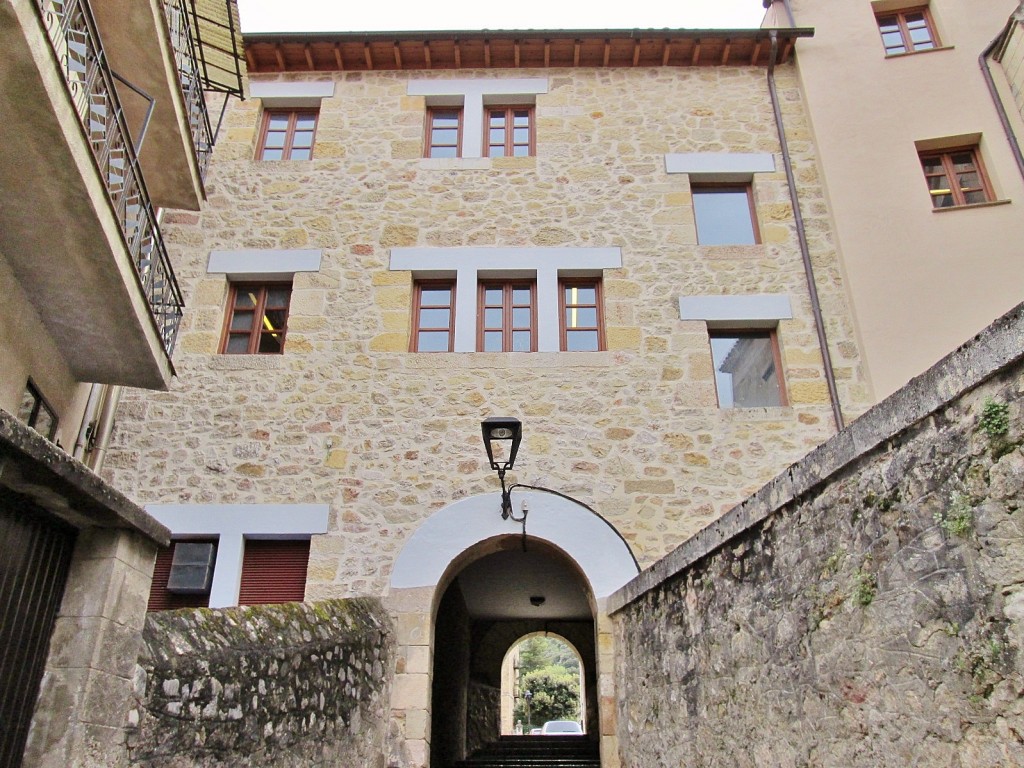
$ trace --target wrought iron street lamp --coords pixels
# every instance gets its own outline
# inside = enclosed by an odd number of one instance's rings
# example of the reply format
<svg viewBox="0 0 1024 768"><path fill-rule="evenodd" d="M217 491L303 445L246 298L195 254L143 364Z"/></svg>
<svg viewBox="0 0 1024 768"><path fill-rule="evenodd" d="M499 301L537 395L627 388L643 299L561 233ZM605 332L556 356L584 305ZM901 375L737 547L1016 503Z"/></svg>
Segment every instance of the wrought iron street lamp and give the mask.
<svg viewBox="0 0 1024 768"><path fill-rule="evenodd" d="M510 417L488 417L481 422L482 435L490 467L498 473L502 488L502 505L501 510L503 519L516 519L513 514L510 490L505 487L505 472L513 467L522 437L522 424L518 419Z"/></svg>

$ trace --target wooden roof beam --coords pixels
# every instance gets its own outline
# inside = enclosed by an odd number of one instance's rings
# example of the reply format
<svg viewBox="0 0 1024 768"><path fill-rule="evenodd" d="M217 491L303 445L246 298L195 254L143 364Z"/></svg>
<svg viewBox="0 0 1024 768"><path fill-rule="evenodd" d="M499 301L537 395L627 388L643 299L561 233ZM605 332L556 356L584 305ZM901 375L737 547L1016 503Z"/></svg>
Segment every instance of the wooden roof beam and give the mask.
<svg viewBox="0 0 1024 768"><path fill-rule="evenodd" d="M672 39L667 39L663 42L665 43L663 52L662 61L662 66L667 66L671 55L672 47Z"/></svg>
<svg viewBox="0 0 1024 768"><path fill-rule="evenodd" d="M724 46L723 51L721 62L722 65L726 65L728 62L729 56L731 49L731 39L727 39Z"/></svg>
<svg viewBox="0 0 1024 768"><path fill-rule="evenodd" d="M276 44L274 47L275 56L279 71L285 71L285 64L280 44Z"/></svg>
<svg viewBox="0 0 1024 768"><path fill-rule="evenodd" d="M576 39L574 43L573 66L579 66L580 56L580 47L581 45L580 40Z"/></svg>
<svg viewBox="0 0 1024 768"><path fill-rule="evenodd" d="M393 52L395 65L397 69L402 70L402 59L401 55L399 42L395 41L393 45Z"/></svg>
<svg viewBox="0 0 1024 768"><path fill-rule="evenodd" d="M339 71L344 71L344 63L341 51L341 47L339 43L336 42L333 47L334 52L334 56L337 67Z"/></svg>
<svg viewBox="0 0 1024 768"><path fill-rule="evenodd" d="M632 61L632 66L635 67L638 65L640 54L640 40L634 40L634 47Z"/></svg>
<svg viewBox="0 0 1024 768"><path fill-rule="evenodd" d="M608 67L610 59L610 39L605 39L604 43L603 62L603 67Z"/></svg>
<svg viewBox="0 0 1024 768"><path fill-rule="evenodd" d="M245 55L247 66L249 70L256 70L257 68L255 57L250 47L245 47Z"/></svg>
<svg viewBox="0 0 1024 768"><path fill-rule="evenodd" d="M429 41L424 41L423 46L424 59L427 69L432 69L432 56ZM456 58L458 61L458 47L456 43Z"/></svg>
<svg viewBox="0 0 1024 768"><path fill-rule="evenodd" d="M551 46L550 39L545 39L544 44L544 67L546 68L550 66L550 48Z"/></svg>
<svg viewBox="0 0 1024 768"><path fill-rule="evenodd" d="M455 64L456 68L461 68L461 43L457 38L455 41L454 48Z"/></svg>
<svg viewBox="0 0 1024 768"><path fill-rule="evenodd" d="M364 46L364 57L367 69L372 71L374 67L373 61L370 48L370 43L365 41Z"/></svg>
<svg viewBox="0 0 1024 768"><path fill-rule="evenodd" d="M783 63L789 59L791 53L793 48L794 42L793 37L786 40L782 53L781 59L779 63Z"/></svg>
<svg viewBox="0 0 1024 768"><path fill-rule="evenodd" d="M755 44L751 58L750 63L752 65L756 65L759 57L762 45L762 41L758 40Z"/></svg>
<svg viewBox="0 0 1024 768"><path fill-rule="evenodd" d="M698 38L695 42L693 52L691 59L691 65L697 66L699 63L701 51L701 42Z"/></svg>
<svg viewBox="0 0 1024 768"><path fill-rule="evenodd" d="M514 44L514 66L519 69L520 66L520 41L515 39Z"/></svg>
<svg viewBox="0 0 1024 768"><path fill-rule="evenodd" d="M309 71L314 71L315 67L312 55L311 46L308 42L304 46L304 54L305 58Z"/></svg>

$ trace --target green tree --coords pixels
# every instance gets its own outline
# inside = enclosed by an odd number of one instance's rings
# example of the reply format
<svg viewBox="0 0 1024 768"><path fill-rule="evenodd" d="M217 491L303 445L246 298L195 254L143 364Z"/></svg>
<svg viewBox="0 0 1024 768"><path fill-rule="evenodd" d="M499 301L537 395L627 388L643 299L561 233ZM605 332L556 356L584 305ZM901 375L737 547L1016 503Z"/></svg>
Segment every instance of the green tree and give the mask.
<svg viewBox="0 0 1024 768"><path fill-rule="evenodd" d="M524 674L521 679L520 686L521 695L516 704L514 718L524 723L524 729L538 726L549 720L579 720L580 708L579 674L570 672L560 665L549 665ZM525 691L530 691L531 695L529 716L528 718Z"/></svg>

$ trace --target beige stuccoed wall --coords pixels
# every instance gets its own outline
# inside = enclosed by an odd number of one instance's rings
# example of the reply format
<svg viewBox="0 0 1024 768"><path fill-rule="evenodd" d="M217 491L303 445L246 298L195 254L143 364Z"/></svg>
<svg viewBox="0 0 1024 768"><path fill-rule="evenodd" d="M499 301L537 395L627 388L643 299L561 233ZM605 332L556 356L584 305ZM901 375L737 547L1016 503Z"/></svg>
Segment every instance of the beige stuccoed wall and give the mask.
<svg viewBox="0 0 1024 768"><path fill-rule="evenodd" d="M68 369L63 357L44 326L34 306L28 299L8 265L0 255L0 321L0 408L16 416L30 377L59 417L56 440L70 452L74 444L85 404L88 388L77 382Z"/></svg>
<svg viewBox="0 0 1024 768"><path fill-rule="evenodd" d="M203 212L167 214L164 234L188 305L174 361L178 376L168 393L134 392L125 396L104 475L144 503L331 503L330 531L313 538L306 599L386 594L394 557L429 515L461 498L495 491L498 483L484 463L478 422L486 415L517 415L526 428L514 479L567 492L597 509L624 535L642 565L650 564L835 432L763 68L459 71L450 77L547 77L550 91L537 97L537 157L471 163L423 161L424 98L406 95L411 77L448 78L446 73L348 73L304 78L337 78L336 95L322 104L313 162L253 162L260 112L258 99L230 105L207 182L209 203ZM608 351L594 353L410 354L411 274L388 271L391 247L468 245L514 247L621 247L622 269L606 270L604 280ZM795 315L778 326L789 407L727 411L718 409L705 324L678 319L680 296L788 294ZM296 274L284 356L218 356L227 292L226 278L205 272L211 250L323 248L320 272ZM782 65L777 75L844 412L851 419L867 407L869 399L794 68ZM666 152L773 152L777 172L757 175L754 184L763 246L697 247L688 177L664 172ZM392 593L388 607L397 615L399 668L392 703L406 765L421 765L428 750L432 590L414 599ZM615 748L610 622L602 611L598 621L603 750L612 762Z"/></svg>
<svg viewBox="0 0 1024 768"><path fill-rule="evenodd" d="M978 56L1001 31L1018 3L1014 0L979 3L965 0L934 0L929 5L944 48L886 59L870 2L862 0L823 3L815 0L791 0L797 26L815 27L815 36L797 44L797 61L836 225L836 233L875 395L881 400L1016 304L1020 297L1020 244L1024 236L1024 220L1019 209L1024 187L978 65ZM933 213L914 141L981 133L980 152L998 199L1012 204ZM1024 136L1024 122L1012 115L1017 136Z"/></svg>

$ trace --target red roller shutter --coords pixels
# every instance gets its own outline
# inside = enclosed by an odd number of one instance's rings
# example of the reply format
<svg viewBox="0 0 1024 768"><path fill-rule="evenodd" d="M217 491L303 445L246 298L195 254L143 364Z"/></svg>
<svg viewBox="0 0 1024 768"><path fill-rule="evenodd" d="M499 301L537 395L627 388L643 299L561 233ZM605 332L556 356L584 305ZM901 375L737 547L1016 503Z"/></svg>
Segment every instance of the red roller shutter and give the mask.
<svg viewBox="0 0 1024 768"><path fill-rule="evenodd" d="M179 594L168 592L167 587L173 558L175 542L169 546L158 550L151 586L148 607L148 611L170 610L179 608L198 607L208 607L209 601L209 594Z"/></svg>
<svg viewBox="0 0 1024 768"><path fill-rule="evenodd" d="M246 540L243 561L239 599L239 605L250 605L302 601L304 596L310 545L309 540Z"/></svg>

